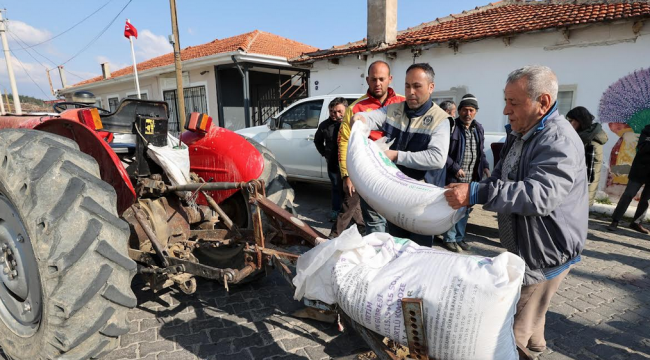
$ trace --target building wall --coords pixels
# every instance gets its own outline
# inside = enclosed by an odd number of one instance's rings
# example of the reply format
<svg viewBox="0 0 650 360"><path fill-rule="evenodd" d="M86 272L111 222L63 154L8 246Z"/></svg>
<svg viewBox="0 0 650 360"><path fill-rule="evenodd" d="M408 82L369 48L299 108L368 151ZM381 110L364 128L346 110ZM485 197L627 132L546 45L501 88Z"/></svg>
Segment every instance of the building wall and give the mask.
<svg viewBox="0 0 650 360"><path fill-rule="evenodd" d="M556 72L561 89L574 89L573 106L583 105L597 117L599 102L602 94L612 83L636 70L650 66L650 24L646 24L636 38L632 30L632 22L622 24L593 26L570 31L568 42L560 31L543 32L514 36L507 47L503 39L489 39L460 45L456 53L446 45L423 50L415 62L429 62L436 72L434 97L438 93L448 94L448 90L458 87L478 97L480 109L476 118L485 126L486 132L502 132L507 119L503 114L503 89L509 72L525 65L540 64L549 66ZM364 80L366 66L378 59L384 59L385 55L381 54L363 61L358 59L356 55L340 59L338 66L324 59L314 63L310 81L311 95L322 95L330 92L337 93L364 92L366 88ZM404 90L405 69L415 61L409 49L398 51L396 58L387 61L391 64L394 90L402 94ZM605 155L601 188L605 187L610 164L610 154L619 137L603 124L609 138L604 150ZM611 185L607 190L614 195L621 192L621 186ZM316 80L320 84L316 90Z"/></svg>
<svg viewBox="0 0 650 360"><path fill-rule="evenodd" d="M310 95L312 96L341 93L341 94L358 93L365 93L367 89L365 78L367 74L367 70L366 61L359 59L355 55L343 58L339 60L339 64L334 64L327 60L317 61L310 71Z"/></svg>
<svg viewBox="0 0 650 360"><path fill-rule="evenodd" d="M95 95L97 100L101 100L101 106L105 109L109 109L108 98L118 97L120 101L129 95L133 95L137 94L134 80L128 82L124 82L117 84L112 84L95 89L88 90ZM148 99L158 99L158 84L155 78L147 78L143 79L140 79L140 92L147 94Z"/></svg>
<svg viewBox="0 0 650 360"><path fill-rule="evenodd" d="M183 83L184 87L205 86L206 92L208 111L209 115L216 119L218 118L217 109L218 109L217 100L216 81L214 75L214 66L204 66L183 72ZM163 100L163 92L166 90L176 90L175 71L155 76L143 77L139 77L141 93L146 93L149 100ZM89 89L101 103L102 107L109 110L108 98L118 97L120 101L130 95L136 94L135 84L132 77L127 81L116 84L107 84L97 88Z"/></svg>

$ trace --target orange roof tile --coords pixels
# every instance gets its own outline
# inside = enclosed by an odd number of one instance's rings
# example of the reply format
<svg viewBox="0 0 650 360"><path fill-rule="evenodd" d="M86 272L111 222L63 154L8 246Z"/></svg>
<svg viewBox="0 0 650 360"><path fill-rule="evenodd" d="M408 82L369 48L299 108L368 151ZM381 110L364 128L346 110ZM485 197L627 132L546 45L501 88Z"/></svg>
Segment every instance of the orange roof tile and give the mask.
<svg viewBox="0 0 650 360"><path fill-rule="evenodd" d="M311 46L276 35L257 30L251 32L219 40L219 38L211 42L195 46L191 46L181 50L181 57L182 61L190 60L221 53L225 53L239 50L247 53L267 55L289 58L295 57L303 53L318 50L318 48ZM138 72L154 68L170 65L174 63L174 58L173 53L169 53L142 62L137 64ZM132 74L133 70L132 65L118 70L111 72L111 78L114 78ZM104 79L101 75L78 83L72 86L83 85L98 82Z"/></svg>
<svg viewBox="0 0 650 360"><path fill-rule="evenodd" d="M494 3L442 19L438 19L398 33L397 42L389 46L370 50L375 52L412 46L453 41L472 41L485 38L503 36L554 28L562 28L578 24L594 23L633 18L650 18L650 5L648 1L627 1L620 2L596 1L577 3L573 1L539 1L525 2L512 0ZM365 40L350 44L305 54L290 60L297 63L361 53L368 51Z"/></svg>

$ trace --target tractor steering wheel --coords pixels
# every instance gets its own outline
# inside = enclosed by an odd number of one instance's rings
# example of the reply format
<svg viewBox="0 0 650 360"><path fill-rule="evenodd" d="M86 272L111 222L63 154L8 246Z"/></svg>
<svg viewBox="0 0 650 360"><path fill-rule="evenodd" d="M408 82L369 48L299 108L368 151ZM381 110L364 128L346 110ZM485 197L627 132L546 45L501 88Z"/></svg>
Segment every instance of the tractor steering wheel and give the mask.
<svg viewBox="0 0 650 360"><path fill-rule="evenodd" d="M60 103L55 103L53 106L54 111L58 113L62 113L64 111L68 109L62 106L66 105L70 105L77 106L83 108L91 108L96 106L92 106L85 103L77 102L58 102ZM111 112L102 108L96 107L98 110L108 114Z"/></svg>

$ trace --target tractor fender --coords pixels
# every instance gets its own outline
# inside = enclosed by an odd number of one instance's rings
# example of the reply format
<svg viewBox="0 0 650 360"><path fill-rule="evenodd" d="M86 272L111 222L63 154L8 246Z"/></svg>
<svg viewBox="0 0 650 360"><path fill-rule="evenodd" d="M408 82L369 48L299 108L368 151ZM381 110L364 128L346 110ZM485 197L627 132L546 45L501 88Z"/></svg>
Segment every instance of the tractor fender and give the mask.
<svg viewBox="0 0 650 360"><path fill-rule="evenodd" d="M0 129L17 129L15 128L31 129L38 124L41 123L51 116L37 116L39 117L31 116L14 116L8 115L6 116L0 116Z"/></svg>
<svg viewBox="0 0 650 360"><path fill-rule="evenodd" d="M136 194L133 186L126 171L119 158L111 148L109 144L100 137L99 134L85 125L77 121L58 118L45 121L35 125L34 129L62 136L70 139L76 142L82 152L87 154L94 158L99 165L101 179L113 187L117 195L117 209L119 216L135 202Z"/></svg>
<svg viewBox="0 0 650 360"><path fill-rule="evenodd" d="M181 136L181 140L189 147L190 161L190 170L196 173L207 182L245 182L257 179L262 173L264 169L264 159L262 154L242 136L230 130L216 126L212 126L207 133L186 131ZM237 192L237 189L209 192L218 204ZM197 203L205 205L207 200L200 194Z"/></svg>

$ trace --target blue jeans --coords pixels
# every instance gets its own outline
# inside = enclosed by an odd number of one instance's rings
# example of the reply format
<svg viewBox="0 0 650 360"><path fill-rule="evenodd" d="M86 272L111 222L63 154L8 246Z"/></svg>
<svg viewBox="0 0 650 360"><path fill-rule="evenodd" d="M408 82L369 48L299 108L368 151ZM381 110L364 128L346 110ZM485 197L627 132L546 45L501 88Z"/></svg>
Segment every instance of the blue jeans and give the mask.
<svg viewBox="0 0 650 360"><path fill-rule="evenodd" d="M343 195L342 180L340 173L328 171L328 175L332 185L331 198L332 196L332 211L341 212L341 204Z"/></svg>
<svg viewBox="0 0 650 360"><path fill-rule="evenodd" d="M364 222L366 227L366 231L365 235L377 232L387 232L386 219L368 205L362 197L360 197L360 202L361 210Z"/></svg>
<svg viewBox="0 0 650 360"><path fill-rule="evenodd" d="M454 226L443 235L444 242L459 242L464 240L466 228L469 217L470 211L471 213L471 208L467 206L465 214Z"/></svg>

